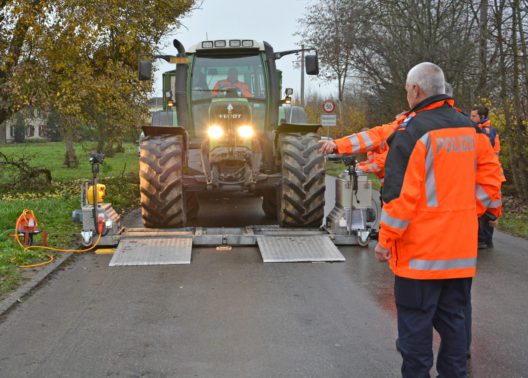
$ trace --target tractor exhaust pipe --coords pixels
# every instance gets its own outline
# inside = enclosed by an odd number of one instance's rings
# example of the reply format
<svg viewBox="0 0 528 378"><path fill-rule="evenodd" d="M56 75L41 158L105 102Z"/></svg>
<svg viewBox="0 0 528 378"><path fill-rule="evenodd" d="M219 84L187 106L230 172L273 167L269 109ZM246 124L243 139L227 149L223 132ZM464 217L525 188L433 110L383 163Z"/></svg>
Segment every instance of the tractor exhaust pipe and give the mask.
<svg viewBox="0 0 528 378"><path fill-rule="evenodd" d="M187 101L187 93L186 88L187 80L188 64L183 64L179 63L181 64L177 64L176 71L176 82L175 95L177 115L178 126L183 127L190 127L187 123L188 118ZM174 39L173 42L174 47L178 50L178 58L186 58L186 52L184 47L182 43L176 39Z"/></svg>

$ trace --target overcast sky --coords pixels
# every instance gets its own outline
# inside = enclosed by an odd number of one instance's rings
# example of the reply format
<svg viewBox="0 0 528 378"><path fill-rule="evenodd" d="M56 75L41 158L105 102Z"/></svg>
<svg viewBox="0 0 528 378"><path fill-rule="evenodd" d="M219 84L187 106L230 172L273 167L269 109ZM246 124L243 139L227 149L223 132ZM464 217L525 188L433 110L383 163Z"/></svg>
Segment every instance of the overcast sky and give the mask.
<svg viewBox="0 0 528 378"><path fill-rule="evenodd" d="M205 39L251 39L268 42L273 46L275 51L288 50L298 48L300 38L293 35L299 28L298 19L302 17L305 11L305 7L314 1L303 0L203 0L201 8L193 11L182 20L183 26L166 38L161 48L163 53L170 54L176 54L171 41L175 38L179 39L186 48ZM295 55L290 55L277 61L277 67L283 71L283 88L290 87L294 89L294 96L300 94L300 68L294 68ZM333 86L311 77L306 76L305 85L305 93L319 91L325 95L329 95L335 91ZM174 69L173 65L159 62L159 69L155 75L155 96L162 96L161 81L162 72Z"/></svg>

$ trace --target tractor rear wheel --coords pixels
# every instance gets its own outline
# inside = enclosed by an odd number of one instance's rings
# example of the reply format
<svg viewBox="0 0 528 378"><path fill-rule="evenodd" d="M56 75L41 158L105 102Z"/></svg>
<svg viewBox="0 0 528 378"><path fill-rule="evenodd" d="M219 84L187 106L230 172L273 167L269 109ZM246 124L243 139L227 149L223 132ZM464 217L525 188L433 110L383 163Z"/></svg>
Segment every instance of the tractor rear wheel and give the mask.
<svg viewBox="0 0 528 378"><path fill-rule="evenodd" d="M142 216L145 227L152 228L165 228L178 227L184 224L186 220L184 209L182 186L182 166L183 146L181 136L166 135L151 137L145 137L140 144L140 189Z"/></svg>
<svg viewBox="0 0 528 378"><path fill-rule="evenodd" d="M325 172L323 155L318 151L320 147L318 143L319 137L315 132L305 134L287 134L282 136L281 147L282 179L280 212L278 218L280 226L299 227L321 227L324 215L325 193Z"/></svg>

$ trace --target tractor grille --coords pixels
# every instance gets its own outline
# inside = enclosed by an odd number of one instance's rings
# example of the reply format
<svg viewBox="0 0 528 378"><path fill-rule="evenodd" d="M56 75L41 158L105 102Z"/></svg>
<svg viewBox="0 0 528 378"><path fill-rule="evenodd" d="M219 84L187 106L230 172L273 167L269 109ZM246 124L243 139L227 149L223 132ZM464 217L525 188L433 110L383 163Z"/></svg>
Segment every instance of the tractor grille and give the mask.
<svg viewBox="0 0 528 378"><path fill-rule="evenodd" d="M235 125L233 126L249 124L251 121L251 112L250 108L246 102L240 103L235 102L225 101L226 102L212 103L210 112L211 116L211 121L217 124L222 125Z"/></svg>

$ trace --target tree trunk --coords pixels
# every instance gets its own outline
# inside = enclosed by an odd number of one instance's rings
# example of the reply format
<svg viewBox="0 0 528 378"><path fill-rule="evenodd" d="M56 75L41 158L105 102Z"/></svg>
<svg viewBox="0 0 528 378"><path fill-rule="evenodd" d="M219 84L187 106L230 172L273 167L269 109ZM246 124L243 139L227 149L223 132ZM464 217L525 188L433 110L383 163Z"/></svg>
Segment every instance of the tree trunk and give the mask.
<svg viewBox="0 0 528 378"><path fill-rule="evenodd" d="M512 2L513 10L512 48L513 58L513 89L514 111L515 116L514 121L515 134L516 154L515 158L518 169L518 179L520 186L520 194L524 200L528 200L528 196L527 177L525 167L526 167L526 163L523 151L525 143L524 127L523 123L520 84L520 67L518 41L518 26L521 21L518 17L519 0L515 0Z"/></svg>
<svg viewBox="0 0 528 378"><path fill-rule="evenodd" d="M6 135L7 130L6 126L6 122L9 116L7 111L0 109L0 144L6 144L7 142L7 133Z"/></svg>
<svg viewBox="0 0 528 378"><path fill-rule="evenodd" d="M7 139L6 132L7 132L5 124L1 124L3 125L0 125L0 146L1 144L5 144L7 143Z"/></svg>
<svg viewBox="0 0 528 378"><path fill-rule="evenodd" d="M489 92L487 82L487 75L488 71L487 62L487 53L488 31L488 13L489 5L488 0L482 0L480 6L479 50L479 64L480 70L478 88L477 92L480 96L488 98Z"/></svg>
<svg viewBox="0 0 528 378"><path fill-rule="evenodd" d="M78 160L74 147L73 134L72 130L68 128L64 133L64 138L66 146L66 152L65 156L64 165L69 168L74 168L78 167Z"/></svg>
<svg viewBox="0 0 528 378"><path fill-rule="evenodd" d="M500 97L503 101L502 105L505 113L505 137L510 147L509 150L509 159L514 186L517 193L521 194L522 192L518 178L518 171L515 159L515 148L513 130L513 118L511 114L508 98L509 98L507 88L508 87L507 76L506 57L504 36L503 23L504 0L502 0L499 5L496 2L495 18L495 22L497 29L497 40L499 55L500 88Z"/></svg>

